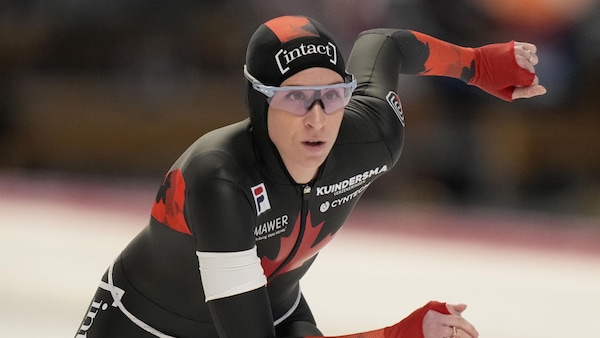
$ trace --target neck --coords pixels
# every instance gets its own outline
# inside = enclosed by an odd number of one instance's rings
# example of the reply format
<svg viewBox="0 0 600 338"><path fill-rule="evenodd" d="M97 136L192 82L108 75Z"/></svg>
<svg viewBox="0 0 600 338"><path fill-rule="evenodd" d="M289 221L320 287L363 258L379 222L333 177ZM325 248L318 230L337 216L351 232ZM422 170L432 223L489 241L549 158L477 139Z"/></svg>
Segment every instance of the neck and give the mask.
<svg viewBox="0 0 600 338"><path fill-rule="evenodd" d="M288 171L293 180L298 184L305 184L311 181L316 177L318 172L318 168L314 169L310 169L298 168L295 170L290 170L288 167Z"/></svg>

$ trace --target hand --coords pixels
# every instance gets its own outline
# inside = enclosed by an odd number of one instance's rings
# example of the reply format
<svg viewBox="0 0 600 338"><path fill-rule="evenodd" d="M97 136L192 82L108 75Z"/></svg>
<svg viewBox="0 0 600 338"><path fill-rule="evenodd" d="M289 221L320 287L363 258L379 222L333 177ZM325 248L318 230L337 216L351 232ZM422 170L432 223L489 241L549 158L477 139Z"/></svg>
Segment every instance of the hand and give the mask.
<svg viewBox="0 0 600 338"><path fill-rule="evenodd" d="M467 306L464 304L460 304L456 305L446 304L449 314L444 314L430 309L425 315L423 319L423 334L424 338L441 338L445 337L450 338L475 338L480 336L474 326L464 319L461 315ZM456 331L452 329L456 327Z"/></svg>
<svg viewBox="0 0 600 338"><path fill-rule="evenodd" d="M530 72L535 74L534 66L538 64L539 60L537 53L537 47L533 44L522 42L514 42L514 51L516 62L520 67L529 71ZM540 85L539 84L539 79L536 74L532 83L530 86L524 86L515 88L512 95L512 99L525 98L530 98L536 96L546 94L546 88Z"/></svg>
<svg viewBox="0 0 600 338"><path fill-rule="evenodd" d="M535 45L521 42L508 42L510 43L493 44L480 47L474 49L475 55L475 73L469 83L478 87L487 92L504 100L509 101L519 98L528 98L540 95L545 94L546 90L543 86L539 85L539 80L535 74L535 66L538 62L537 49Z"/></svg>
<svg viewBox="0 0 600 338"><path fill-rule="evenodd" d="M465 304L452 305L435 301L431 301L424 306L414 311L407 317L395 325L376 330L354 334L339 336L328 336L324 338L357 338L361 337L378 338L413 338L417 337L432 338L477 338L478 334L474 327L460 316L466 308ZM305 338L317 338L322 336L305 336Z"/></svg>

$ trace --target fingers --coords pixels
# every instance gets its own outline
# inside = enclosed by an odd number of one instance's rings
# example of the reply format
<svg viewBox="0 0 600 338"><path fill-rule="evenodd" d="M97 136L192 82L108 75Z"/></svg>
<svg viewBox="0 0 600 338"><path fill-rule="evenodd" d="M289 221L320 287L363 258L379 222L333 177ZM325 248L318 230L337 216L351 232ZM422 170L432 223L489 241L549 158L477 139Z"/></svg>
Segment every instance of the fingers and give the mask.
<svg viewBox="0 0 600 338"><path fill-rule="evenodd" d="M467 305L465 304L446 304L447 307L451 315L445 319L451 323L444 322L444 325L448 325L451 329L454 327L458 329L455 337L458 338L473 338L478 337L478 333L474 326L461 316L462 312L466 311ZM451 335L447 337L453 337ZM462 332L464 334L459 334Z"/></svg>
<svg viewBox="0 0 600 338"><path fill-rule="evenodd" d="M449 314L449 315L440 313L430 309L425 315L423 319L423 333L425 338L453 337L454 332L453 327L456 327L456 334L453 338L477 338L479 335L475 327L466 320L460 316L460 312L456 312L459 314ZM448 308L450 312L466 309L466 305L462 304L458 305L450 305Z"/></svg>
<svg viewBox="0 0 600 338"><path fill-rule="evenodd" d="M459 333L459 329L458 329L455 327L448 327L444 329L446 330L444 331L448 331L449 329L449 334L443 336L443 338L455 338Z"/></svg>
<svg viewBox="0 0 600 338"><path fill-rule="evenodd" d="M515 42L515 48L524 48L524 49L533 51L535 53L537 52L537 48L536 45L530 43L524 42Z"/></svg>
<svg viewBox="0 0 600 338"><path fill-rule="evenodd" d="M467 306L466 304L446 304L446 308L447 307L449 312L454 315L459 315L466 310Z"/></svg>
<svg viewBox="0 0 600 338"><path fill-rule="evenodd" d="M514 44L515 54L521 55L522 56L529 60L531 60L532 64L535 58L535 62L534 65L537 64L537 48L534 44L522 42L515 42Z"/></svg>
<svg viewBox="0 0 600 338"><path fill-rule="evenodd" d="M518 87L514 89L512 96L513 100L521 98L529 98L537 96L546 94L547 91L545 87L538 84L540 80L537 80L537 75L535 80L534 78L534 82L531 86L523 87Z"/></svg>
<svg viewBox="0 0 600 338"><path fill-rule="evenodd" d="M441 337L446 338L476 338L479 336L473 336L459 328L455 327L448 327L443 331L448 332L448 333Z"/></svg>
<svg viewBox="0 0 600 338"><path fill-rule="evenodd" d="M535 73L535 68L534 66L538 64L539 60L537 53L537 48L534 44L523 42L515 42L514 46L515 60L520 67L532 73ZM547 90L544 86L539 85L539 79L536 74L533 80L532 84L528 86L516 87L513 92L512 97L513 100L521 98L529 98L546 94Z"/></svg>
<svg viewBox="0 0 600 338"><path fill-rule="evenodd" d="M533 73L535 73L534 66L538 64L539 60L537 53L537 47L533 44L521 42L515 42L514 47L515 58L518 65L523 68Z"/></svg>
<svg viewBox="0 0 600 338"><path fill-rule="evenodd" d="M477 338L479 335L475 327L465 319L463 317L451 315L446 315L445 322L444 320L443 325L447 326L451 329L456 326L457 332L456 338ZM448 336L449 338L452 334Z"/></svg>

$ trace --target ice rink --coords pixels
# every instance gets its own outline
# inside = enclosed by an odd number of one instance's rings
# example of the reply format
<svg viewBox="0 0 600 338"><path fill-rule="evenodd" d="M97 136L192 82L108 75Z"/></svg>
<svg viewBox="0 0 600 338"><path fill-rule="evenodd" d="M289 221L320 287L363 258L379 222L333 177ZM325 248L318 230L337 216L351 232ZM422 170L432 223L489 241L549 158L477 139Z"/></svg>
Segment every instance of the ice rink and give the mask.
<svg viewBox="0 0 600 338"><path fill-rule="evenodd" d="M486 210L464 210L427 206L382 206L363 201L335 240L325 249L303 282L303 290L324 333L332 335L370 330L393 324L431 299L469 304L464 316L477 327L483 338L537 338L600 337L599 315L600 291L600 220L576 218L544 214L497 212ZM0 176L0 267L2 271L0 294L0 337L74 337L103 272L121 250L147 222L155 187L145 184L109 185L100 180L29 179L16 175Z"/></svg>

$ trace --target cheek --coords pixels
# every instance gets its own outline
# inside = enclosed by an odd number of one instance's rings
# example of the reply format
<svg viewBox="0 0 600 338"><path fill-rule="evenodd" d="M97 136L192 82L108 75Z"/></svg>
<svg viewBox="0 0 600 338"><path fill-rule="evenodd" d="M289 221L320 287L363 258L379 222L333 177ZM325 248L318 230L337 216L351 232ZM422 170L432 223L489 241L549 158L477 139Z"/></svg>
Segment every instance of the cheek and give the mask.
<svg viewBox="0 0 600 338"><path fill-rule="evenodd" d="M291 122L286 119L286 116L279 111L269 109L267 119L267 128L269 136L271 140L275 145L279 147L283 141L290 133L289 129Z"/></svg>
<svg viewBox="0 0 600 338"><path fill-rule="evenodd" d="M328 126L337 134L339 131L344 115L343 110L342 110L338 113L333 114L329 117Z"/></svg>

